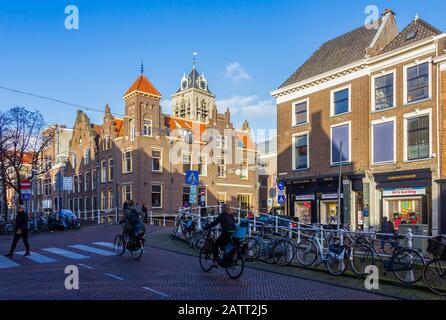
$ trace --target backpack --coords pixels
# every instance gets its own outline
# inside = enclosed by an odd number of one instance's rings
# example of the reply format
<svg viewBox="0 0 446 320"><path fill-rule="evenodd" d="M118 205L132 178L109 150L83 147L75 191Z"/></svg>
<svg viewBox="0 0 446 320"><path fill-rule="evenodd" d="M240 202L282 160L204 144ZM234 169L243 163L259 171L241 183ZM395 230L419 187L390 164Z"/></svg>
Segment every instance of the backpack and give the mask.
<svg viewBox="0 0 446 320"><path fill-rule="evenodd" d="M127 218L129 223L133 225L136 225L139 221L139 214L135 208L131 207L132 208L128 208Z"/></svg>

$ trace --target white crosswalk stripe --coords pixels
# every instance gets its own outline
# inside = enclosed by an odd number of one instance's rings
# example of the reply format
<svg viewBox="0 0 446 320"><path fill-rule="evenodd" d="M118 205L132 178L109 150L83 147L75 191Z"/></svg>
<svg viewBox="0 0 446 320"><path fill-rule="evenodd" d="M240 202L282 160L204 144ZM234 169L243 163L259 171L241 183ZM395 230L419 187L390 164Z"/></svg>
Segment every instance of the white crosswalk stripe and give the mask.
<svg viewBox="0 0 446 320"><path fill-rule="evenodd" d="M85 245L78 244L76 245L71 245L68 247L84 251L91 253L97 254L103 256L114 256L115 254L115 253L101 249Z"/></svg>
<svg viewBox="0 0 446 320"><path fill-rule="evenodd" d="M90 257L70 251L63 249L52 247L51 248L47 248L43 249L42 250L58 255L65 257L70 259L77 260L89 259Z"/></svg>
<svg viewBox="0 0 446 320"><path fill-rule="evenodd" d="M19 265L19 264L5 257L0 255L0 269L12 268L20 266Z"/></svg>
<svg viewBox="0 0 446 320"><path fill-rule="evenodd" d="M30 252L30 255L26 257L28 259L37 263L42 264L53 263L57 261L57 260L54 259L34 252ZM17 252L17 254L22 255L26 252L21 251L23 252Z"/></svg>
<svg viewBox="0 0 446 320"><path fill-rule="evenodd" d="M101 246L108 248L114 249L114 244L110 242L95 242L92 244L96 245Z"/></svg>

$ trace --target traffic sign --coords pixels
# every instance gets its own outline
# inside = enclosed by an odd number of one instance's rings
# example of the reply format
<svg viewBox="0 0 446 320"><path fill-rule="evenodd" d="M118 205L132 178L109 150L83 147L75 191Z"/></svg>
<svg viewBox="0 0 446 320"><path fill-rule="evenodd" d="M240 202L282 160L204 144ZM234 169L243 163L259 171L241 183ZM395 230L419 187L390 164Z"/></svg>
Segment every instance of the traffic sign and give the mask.
<svg viewBox="0 0 446 320"><path fill-rule="evenodd" d="M31 200L31 193L24 193L26 194L22 194L22 199L23 201L27 201Z"/></svg>
<svg viewBox="0 0 446 320"><path fill-rule="evenodd" d="M31 189L31 181L27 180L21 180L20 185L22 190L23 189Z"/></svg>
<svg viewBox="0 0 446 320"><path fill-rule="evenodd" d="M285 186L283 182L279 182L278 184L278 188L281 192L282 191L285 189Z"/></svg>
<svg viewBox="0 0 446 320"><path fill-rule="evenodd" d="M187 170L189 171L186 171L185 179L185 183L189 185L198 185L199 177L198 179L199 173L198 171L191 170Z"/></svg>
<svg viewBox="0 0 446 320"><path fill-rule="evenodd" d="M278 198L278 203L280 204L284 204L285 202L285 195L279 195Z"/></svg>
<svg viewBox="0 0 446 320"><path fill-rule="evenodd" d="M197 194L194 194L190 193L189 196L189 202L192 206L192 204L197 204Z"/></svg>

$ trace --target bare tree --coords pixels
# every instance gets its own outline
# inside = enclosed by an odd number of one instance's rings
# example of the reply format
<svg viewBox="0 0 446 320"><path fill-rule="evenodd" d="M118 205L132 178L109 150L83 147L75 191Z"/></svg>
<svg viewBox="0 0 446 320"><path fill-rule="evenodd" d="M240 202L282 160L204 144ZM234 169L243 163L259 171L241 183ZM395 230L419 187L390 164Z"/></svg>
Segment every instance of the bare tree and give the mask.
<svg viewBox="0 0 446 320"><path fill-rule="evenodd" d="M5 117L5 127L2 136L0 151L0 157L3 161L0 167L0 175L6 186L12 188L18 194L18 203L23 203L22 196L21 183L22 179L28 179L38 175L46 173L52 166L43 164L46 162L42 160L43 150L53 142L54 134L47 134L43 135L42 132L45 127L45 121L39 111L30 111L22 107L14 107L2 115Z"/></svg>

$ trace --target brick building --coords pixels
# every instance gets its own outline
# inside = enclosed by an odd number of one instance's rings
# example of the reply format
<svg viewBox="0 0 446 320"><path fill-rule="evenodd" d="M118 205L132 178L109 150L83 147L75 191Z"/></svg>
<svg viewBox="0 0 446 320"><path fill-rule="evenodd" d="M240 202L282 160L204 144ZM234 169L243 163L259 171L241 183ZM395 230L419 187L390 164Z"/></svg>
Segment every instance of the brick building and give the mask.
<svg viewBox="0 0 446 320"><path fill-rule="evenodd" d="M446 210L440 208L440 189L445 187L438 179L442 178L441 165L445 158L440 156L440 147L444 151L444 138L440 141L440 131L445 131L444 123L440 127L444 105L440 101L439 87L444 89L444 82L440 77L440 58L444 56L446 35L418 17L399 33L393 12L387 10L379 21L377 28L360 27L325 43L274 92L278 110L278 176L287 186L287 214L298 216L304 221L328 223L336 221L339 164L342 168L341 193L341 220L355 228L361 228L365 225L379 225L382 217L387 216L397 224L403 222L429 225L434 234L439 232L446 219ZM343 147L340 152L341 140Z"/></svg>
<svg viewBox="0 0 446 320"><path fill-rule="evenodd" d="M185 184L185 171L190 170L200 171L197 205L215 205L219 202L225 202L235 207L257 207L258 199L256 148L250 135L248 122L239 129L233 127L229 110L222 114L217 111L214 94L209 90L207 79L194 67L190 73L182 77L179 90L172 95L173 116L163 113L160 103L162 95L142 72L123 96L124 104L124 117L113 116L110 106L106 106L102 125L91 124L87 115L83 112L78 112L70 145L70 154L64 176L73 176L73 191L68 193L68 207L89 219L95 209L106 210L120 208L125 200L131 199L140 204L145 204L150 211L159 212L174 212L189 199L190 187ZM211 144L218 147L210 152L208 148Z"/></svg>

